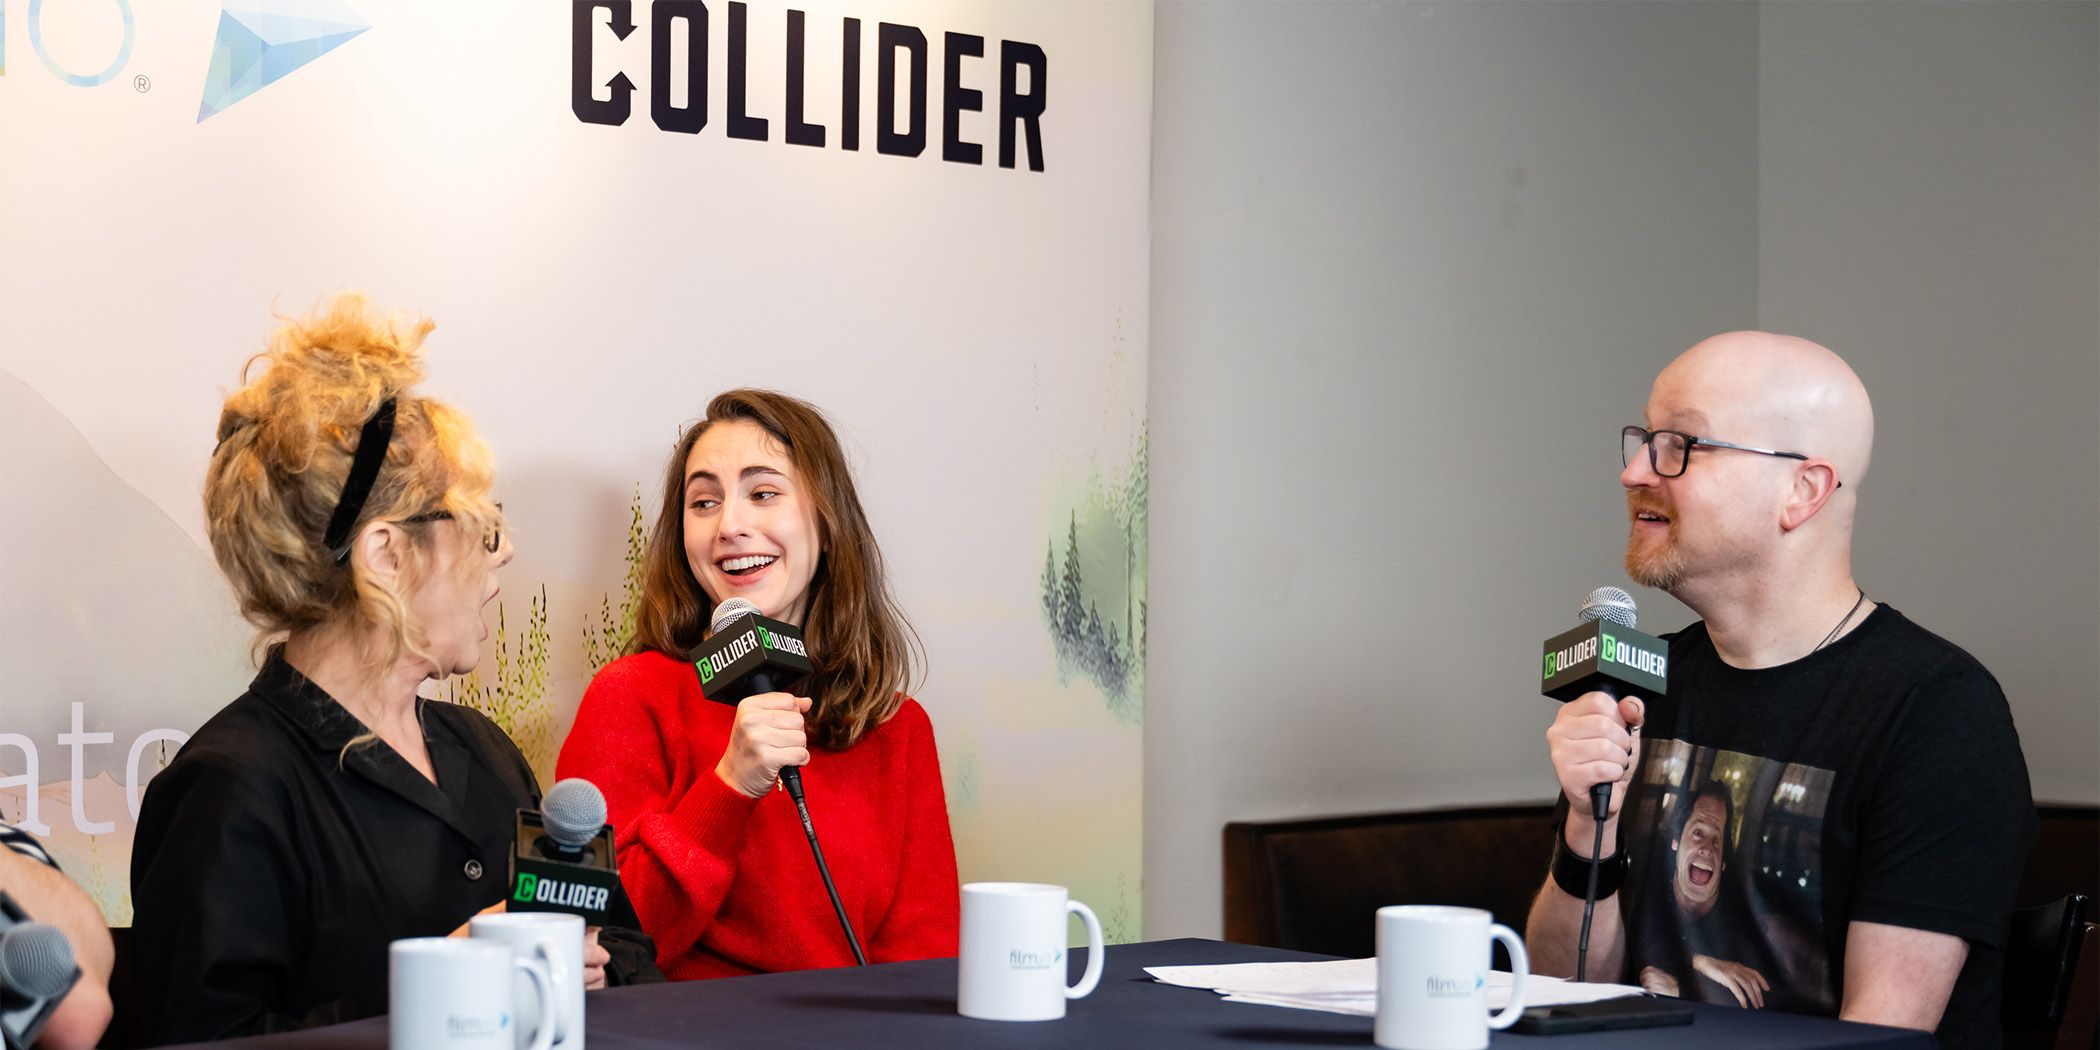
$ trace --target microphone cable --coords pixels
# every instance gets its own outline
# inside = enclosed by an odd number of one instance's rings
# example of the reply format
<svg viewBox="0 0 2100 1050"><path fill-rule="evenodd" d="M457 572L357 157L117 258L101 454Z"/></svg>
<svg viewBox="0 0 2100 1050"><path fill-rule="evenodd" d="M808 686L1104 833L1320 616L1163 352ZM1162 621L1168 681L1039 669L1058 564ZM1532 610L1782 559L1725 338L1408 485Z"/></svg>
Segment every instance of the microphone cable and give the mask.
<svg viewBox="0 0 2100 1050"><path fill-rule="evenodd" d="M1595 827L1595 832L1589 867L1578 946L1577 964L1574 979L1578 984L1586 981L1586 961L1603 857L1604 826L1608 812L1612 784L1605 783L1592 786L1590 798Z"/></svg>
<svg viewBox="0 0 2100 1050"><path fill-rule="evenodd" d="M868 961L849 919L827 865L805 801L802 781L799 767L786 767L781 770L781 782L794 803L811 849L818 870L857 965L868 966Z"/></svg>
<svg viewBox="0 0 2100 1050"><path fill-rule="evenodd" d="M780 769L780 781L795 805L798 815L811 849L816 866L840 925L857 965L868 966L868 960L852 926L824 857L805 799L800 767L789 766ZM770 675L761 672L754 676L753 683L756 692L775 692Z"/></svg>
<svg viewBox="0 0 2100 1050"><path fill-rule="evenodd" d="M1589 796L1595 829L1584 898L1575 976L1577 982L1585 982L1587 955L1603 860L1604 826L1608 818L1612 783L1601 783L1592 786ZM1637 624L1637 606L1632 596L1621 588L1601 586L1586 597L1579 611L1579 618L1585 625L1602 619L1633 631ZM1617 701L1623 690L1618 683L1608 680L1597 684L1597 689Z"/></svg>

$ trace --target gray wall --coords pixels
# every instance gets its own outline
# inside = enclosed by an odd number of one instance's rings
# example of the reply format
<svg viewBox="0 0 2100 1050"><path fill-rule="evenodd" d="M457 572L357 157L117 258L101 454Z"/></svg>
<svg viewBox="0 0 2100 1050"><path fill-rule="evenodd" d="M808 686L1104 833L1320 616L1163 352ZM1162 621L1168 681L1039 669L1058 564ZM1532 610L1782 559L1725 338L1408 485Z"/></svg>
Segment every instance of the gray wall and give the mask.
<svg viewBox="0 0 2100 1050"><path fill-rule="evenodd" d="M1759 323L1826 342L1855 364L1877 405L1877 457L1862 499L1856 565L1863 587L1975 653L1999 678L2012 704L2038 799L2100 801L2100 689L2095 686L2095 644L2100 641L2100 70L2100 4L1783 3L1762 9Z"/></svg>
<svg viewBox="0 0 2100 1050"><path fill-rule="evenodd" d="M1618 427L1637 418L1651 375L1697 337L1756 322L1757 10L1748 4L1235 5L1162 4L1155 31L1151 561L1148 671L1145 925L1148 937L1218 933L1220 828L1229 820L1550 797L1541 734L1554 705L1535 694L1536 644L1572 619L1587 590L1623 578L1624 501L1615 484ZM1665 598L1643 602L1652 624L1684 617Z"/></svg>
<svg viewBox="0 0 2100 1050"><path fill-rule="evenodd" d="M1769 326L1825 340L1858 364L1879 404L1882 441L1862 527L1861 577L1870 591L1976 651L2008 685L2041 797L2099 801L2091 652L2100 635L2100 150L2095 147L2095 7L1686 4L1161 4L1156 19L1152 389L1153 523L1145 820L1147 937L1218 933L1220 828L1227 820L1540 799L1553 792L1541 735L1553 706L1535 695L1531 654L1592 586L1623 580L1615 429L1637 417L1653 373L1692 340L1734 327ZM1645 627L1667 630L1690 617L1667 596L1641 592Z"/></svg>

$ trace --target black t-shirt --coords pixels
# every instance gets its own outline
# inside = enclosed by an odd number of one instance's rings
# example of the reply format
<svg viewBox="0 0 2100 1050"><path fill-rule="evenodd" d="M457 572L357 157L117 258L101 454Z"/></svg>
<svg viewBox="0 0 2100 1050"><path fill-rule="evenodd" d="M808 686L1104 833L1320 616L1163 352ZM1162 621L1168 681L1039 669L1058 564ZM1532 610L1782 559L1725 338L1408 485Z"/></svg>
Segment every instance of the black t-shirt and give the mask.
<svg viewBox="0 0 2100 1050"><path fill-rule="evenodd" d="M2012 896L2037 825L2028 776L2004 695L1975 658L1882 605L1848 636L1789 665L1744 671L1722 662L1702 622L1670 636L1669 695L1648 705L1640 766L1621 833L1630 861L1627 889L1620 897L1628 926L1628 980L1674 982L1683 997L1734 1004L1732 985L1758 984L1766 1008L1835 1015L1843 1000L1843 962L1849 922L1863 921L1951 934L1967 940L1970 949L1937 1033L1944 1047L1987 1047L1999 1044L1999 984Z"/></svg>

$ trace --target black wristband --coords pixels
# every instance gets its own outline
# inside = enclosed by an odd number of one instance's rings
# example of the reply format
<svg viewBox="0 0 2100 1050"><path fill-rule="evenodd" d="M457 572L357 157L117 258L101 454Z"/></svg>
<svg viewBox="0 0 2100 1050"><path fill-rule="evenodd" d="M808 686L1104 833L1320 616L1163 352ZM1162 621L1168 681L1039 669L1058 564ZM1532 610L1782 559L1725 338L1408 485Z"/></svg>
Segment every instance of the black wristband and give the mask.
<svg viewBox="0 0 2100 1050"><path fill-rule="evenodd" d="M1577 856L1566 846L1564 829L1556 825L1551 870L1552 880L1562 891L1579 900L1586 897L1592 861ZM1628 858L1624 849L1620 849L1612 855L1603 859L1598 874L1596 895L1598 900L1608 899L1620 890L1628 865Z"/></svg>

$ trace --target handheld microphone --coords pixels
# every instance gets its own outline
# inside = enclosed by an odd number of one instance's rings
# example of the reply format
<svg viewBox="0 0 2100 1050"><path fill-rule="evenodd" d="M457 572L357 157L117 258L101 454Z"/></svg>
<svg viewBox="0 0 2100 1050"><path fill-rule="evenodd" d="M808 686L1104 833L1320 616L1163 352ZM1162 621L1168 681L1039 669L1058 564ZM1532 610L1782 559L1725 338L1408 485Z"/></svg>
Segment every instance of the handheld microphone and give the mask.
<svg viewBox="0 0 2100 1050"><path fill-rule="evenodd" d="M1660 695L1667 689L1667 645L1661 640L1636 631L1637 611L1633 598L1623 589L1607 586L1591 592L1578 611L1582 626L1545 641L1541 694L1565 702L1591 691L1605 691L1617 697L1639 694Z"/></svg>
<svg viewBox="0 0 2100 1050"><path fill-rule="evenodd" d="M796 688L814 671L800 628L762 616L754 603L742 598L731 598L716 606L708 639L689 651L707 699L734 706L750 696ZM799 767L786 765L779 772L781 783L796 807L820 875L857 964L866 966L867 960L842 903L824 857L805 800L804 788Z"/></svg>
<svg viewBox="0 0 2100 1050"><path fill-rule="evenodd" d="M1542 694L1565 703L1591 692L1603 692L1617 700L1640 694L1660 697L1667 689L1667 645L1659 639L1637 632L1637 605L1629 593L1617 587L1601 587L1588 594L1578 613L1583 625L1544 642ZM1609 812L1612 783L1601 783L1591 787L1590 802L1595 828L1578 948L1576 981L1586 978L1586 957L1602 861L1603 831Z"/></svg>
<svg viewBox="0 0 2100 1050"><path fill-rule="evenodd" d="M716 607L709 638L688 652L701 681L703 693L708 699L732 705L759 693L788 690L798 685L813 672L802 633L792 625L760 615L757 606L744 598L730 598Z"/></svg>
<svg viewBox="0 0 2100 1050"><path fill-rule="evenodd" d="M613 828L606 822L607 804L601 791L587 780L572 778L559 781L544 795L540 810L519 809L511 865L509 910L559 912L582 916L588 925L625 925L613 902L619 887Z"/></svg>
<svg viewBox="0 0 2100 1050"><path fill-rule="evenodd" d="M716 607L709 638L689 652L700 678L706 698L732 706L753 695L790 689L799 685L814 670L798 627L762 616L754 603L742 598L730 598ZM799 768L791 766L781 769L779 778L799 805L804 795Z"/></svg>
<svg viewBox="0 0 2100 1050"><path fill-rule="evenodd" d="M7 1050L27 1050L66 994L82 976L69 941L59 928L32 920L11 896L0 890L0 1032Z"/></svg>
<svg viewBox="0 0 2100 1050"><path fill-rule="evenodd" d="M603 794L590 782L577 777L557 781L542 799L541 810L546 836L536 844L541 856L574 862L582 858L590 845L608 826L608 807Z"/></svg>

